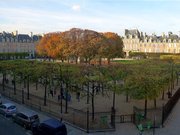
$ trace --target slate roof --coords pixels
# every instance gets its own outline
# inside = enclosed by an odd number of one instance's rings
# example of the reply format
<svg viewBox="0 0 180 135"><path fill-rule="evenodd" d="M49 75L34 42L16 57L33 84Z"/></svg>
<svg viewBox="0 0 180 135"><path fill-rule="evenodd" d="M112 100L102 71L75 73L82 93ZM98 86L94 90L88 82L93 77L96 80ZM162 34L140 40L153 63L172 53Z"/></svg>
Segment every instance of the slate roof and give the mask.
<svg viewBox="0 0 180 135"><path fill-rule="evenodd" d="M29 35L25 34L19 34L18 37L18 42L25 42L32 41L32 39Z"/></svg>
<svg viewBox="0 0 180 135"><path fill-rule="evenodd" d="M4 42L2 41L8 42L6 41L12 42L16 42L14 41L21 42L35 42L41 39L42 37L37 35L33 35L33 37L31 37L27 34L18 34L17 36L12 33L11 33L4 32L0 33L0 42Z"/></svg>
<svg viewBox="0 0 180 135"><path fill-rule="evenodd" d="M144 36L141 34L140 33L137 29L129 30L126 29L125 31L125 35L128 39L129 38L131 34L132 38L135 38L135 36L138 36L139 39L144 42L145 40L150 41L151 39L151 42L168 42L169 38L171 41L171 42L175 41L179 41L180 39L180 37L178 35L174 34L171 32L168 33L168 35L160 36L154 35L156 34L151 35L147 35L145 34Z"/></svg>
<svg viewBox="0 0 180 135"><path fill-rule="evenodd" d="M140 37L140 32L136 29L129 30L125 29L125 35L127 36L132 35L132 37L136 37L136 36Z"/></svg>

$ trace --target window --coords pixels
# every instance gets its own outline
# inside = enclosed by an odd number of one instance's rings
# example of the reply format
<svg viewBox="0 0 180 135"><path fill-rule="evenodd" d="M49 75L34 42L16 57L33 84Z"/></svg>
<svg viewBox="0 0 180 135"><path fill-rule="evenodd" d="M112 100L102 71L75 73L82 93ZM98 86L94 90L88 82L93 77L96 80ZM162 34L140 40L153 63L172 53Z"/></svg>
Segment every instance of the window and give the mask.
<svg viewBox="0 0 180 135"><path fill-rule="evenodd" d="M21 113L18 113L17 116L19 117L27 120L29 118L27 116Z"/></svg>
<svg viewBox="0 0 180 135"><path fill-rule="evenodd" d="M176 49L174 49L174 53L176 53Z"/></svg>
<svg viewBox="0 0 180 135"><path fill-rule="evenodd" d="M12 106L8 107L8 109L15 109L17 107L15 106Z"/></svg>
<svg viewBox="0 0 180 135"><path fill-rule="evenodd" d="M6 106L2 105L1 104L0 108L5 109L6 109Z"/></svg>
<svg viewBox="0 0 180 135"><path fill-rule="evenodd" d="M30 117L30 120L34 120L38 119L38 115L33 115L35 116Z"/></svg>

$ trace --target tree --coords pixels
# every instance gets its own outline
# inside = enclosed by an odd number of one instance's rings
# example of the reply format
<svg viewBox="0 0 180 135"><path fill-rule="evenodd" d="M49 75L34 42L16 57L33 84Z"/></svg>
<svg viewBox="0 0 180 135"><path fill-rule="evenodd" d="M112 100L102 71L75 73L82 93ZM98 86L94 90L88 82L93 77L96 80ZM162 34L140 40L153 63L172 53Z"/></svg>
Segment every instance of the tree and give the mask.
<svg viewBox="0 0 180 135"><path fill-rule="evenodd" d="M124 70L123 72L124 67L123 65L117 64L115 65L107 66L106 68L106 72L105 70L104 74L108 80L110 82L108 82L110 90L114 91L113 92L113 102L112 109L115 110L115 97L116 93L120 93L120 86L121 88L124 81L125 74Z"/></svg>
<svg viewBox="0 0 180 135"><path fill-rule="evenodd" d="M75 28L71 29L71 30L59 33L50 33L45 35L41 40L37 46L37 52L40 56L47 57L55 59L55 58L59 58L63 61L65 59L74 61L77 63L79 57L82 60L84 60L89 63L93 59L99 59L99 63L101 64L101 58L107 58L110 63L110 59L117 57L123 57L123 52L122 47L123 49L123 44L122 40L117 34L108 32L103 34L95 31L89 30L84 30Z"/></svg>
<svg viewBox="0 0 180 135"><path fill-rule="evenodd" d="M108 62L109 63L110 63L110 59L117 57L124 57L123 46L123 42L121 38L121 37L114 33L110 32L105 32L107 33L103 33L103 34L106 39L106 40L105 44L100 47L99 52L102 56L102 57L107 58Z"/></svg>
<svg viewBox="0 0 180 135"><path fill-rule="evenodd" d="M145 100L144 109L144 116L146 119L147 111L147 101L153 99L155 100L159 95L161 93L161 89L159 89L162 84L161 85L162 80L160 76L159 75L161 70L155 66L150 66L152 63L149 62L149 65L148 63L144 63L146 64L146 68L144 64L138 65L140 66L136 68L131 75L130 74L126 80L125 85L124 87L128 88L130 96L136 99L143 99Z"/></svg>

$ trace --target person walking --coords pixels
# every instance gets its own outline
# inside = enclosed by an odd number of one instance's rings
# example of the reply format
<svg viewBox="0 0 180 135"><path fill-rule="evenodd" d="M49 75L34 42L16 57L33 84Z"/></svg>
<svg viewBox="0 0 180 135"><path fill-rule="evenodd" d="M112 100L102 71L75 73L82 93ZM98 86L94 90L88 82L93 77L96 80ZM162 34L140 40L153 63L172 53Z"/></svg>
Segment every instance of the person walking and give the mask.
<svg viewBox="0 0 180 135"><path fill-rule="evenodd" d="M77 99L79 103L80 101L80 92L78 90L77 95Z"/></svg>

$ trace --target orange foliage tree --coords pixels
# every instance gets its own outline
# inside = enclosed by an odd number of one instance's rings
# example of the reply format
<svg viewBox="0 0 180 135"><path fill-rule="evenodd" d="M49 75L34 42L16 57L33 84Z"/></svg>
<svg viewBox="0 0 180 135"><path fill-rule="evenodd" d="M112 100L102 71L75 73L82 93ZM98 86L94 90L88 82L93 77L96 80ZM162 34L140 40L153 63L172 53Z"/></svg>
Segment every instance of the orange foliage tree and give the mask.
<svg viewBox="0 0 180 135"><path fill-rule="evenodd" d="M105 33L100 33L90 30L84 30L75 28L71 29L71 30L59 33L53 33L47 34L42 38L40 42L37 46L37 53L42 56L47 56L54 59L57 58L63 60L61 61L68 60L72 60L77 62L78 58L80 58L90 63L91 60L94 59L98 58L101 63L101 58L107 58L110 63L110 58L121 57L123 56L123 43L121 37L114 33L109 32Z"/></svg>
<svg viewBox="0 0 180 135"><path fill-rule="evenodd" d="M108 33L103 33L103 34L106 39L106 43L105 41L103 46L101 46L100 50L99 48L99 53L103 56L101 57L107 58L109 64L110 60L111 59L117 57L124 57L123 46L123 42L120 36L118 36L118 34L110 32L106 32Z"/></svg>

